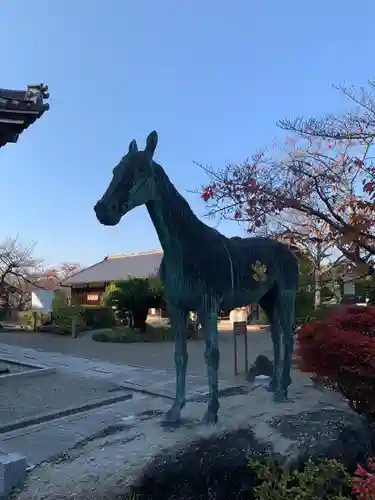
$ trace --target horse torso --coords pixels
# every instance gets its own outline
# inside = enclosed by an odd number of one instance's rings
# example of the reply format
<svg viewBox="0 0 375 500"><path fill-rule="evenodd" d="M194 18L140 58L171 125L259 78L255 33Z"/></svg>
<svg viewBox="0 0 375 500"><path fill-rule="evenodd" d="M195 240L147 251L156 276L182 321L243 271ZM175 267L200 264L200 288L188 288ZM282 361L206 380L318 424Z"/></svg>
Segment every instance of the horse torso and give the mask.
<svg viewBox="0 0 375 500"><path fill-rule="evenodd" d="M227 309L258 302L276 283L286 287L297 287L298 279L298 267L295 257L286 246L265 238L230 239L223 237L223 241L216 241L209 252L207 248L202 248L202 252L194 256L186 253L181 249L172 256L165 252L161 265L160 272L165 287L167 298L178 304L185 309L198 310L203 297L208 294L216 298L221 308ZM266 280L262 283L253 268L257 269L257 264L264 265L266 269Z"/></svg>

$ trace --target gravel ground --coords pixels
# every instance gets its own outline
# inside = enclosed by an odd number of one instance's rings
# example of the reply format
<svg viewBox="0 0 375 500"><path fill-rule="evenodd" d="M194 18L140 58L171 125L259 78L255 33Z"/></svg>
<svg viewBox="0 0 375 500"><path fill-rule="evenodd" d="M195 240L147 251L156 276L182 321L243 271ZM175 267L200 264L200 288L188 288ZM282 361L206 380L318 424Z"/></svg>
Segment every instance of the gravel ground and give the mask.
<svg viewBox="0 0 375 500"><path fill-rule="evenodd" d="M125 500L124 493L126 487L152 457L161 452L168 456L170 448L179 443L218 434L228 429L239 429L252 425L260 442L272 441L277 453L288 454L291 445L295 445L294 451L298 450L298 443L282 436L277 428L271 428L268 422L275 418L298 414L303 410L321 410L332 403L336 406L341 404L336 395L313 390L307 378L301 375L296 378L289 402L278 405L273 404L268 392L261 387L247 395L222 398L219 424L214 427L201 426L199 422L206 407L205 403L189 403L184 411L185 425L180 428L166 432L159 424L159 413L165 411L165 403L158 398L144 401L147 412L142 412L150 417L142 420L140 413L122 420L123 429L108 430L108 432L71 449L68 453L51 462L43 464L32 471L22 490L15 493L12 500Z"/></svg>

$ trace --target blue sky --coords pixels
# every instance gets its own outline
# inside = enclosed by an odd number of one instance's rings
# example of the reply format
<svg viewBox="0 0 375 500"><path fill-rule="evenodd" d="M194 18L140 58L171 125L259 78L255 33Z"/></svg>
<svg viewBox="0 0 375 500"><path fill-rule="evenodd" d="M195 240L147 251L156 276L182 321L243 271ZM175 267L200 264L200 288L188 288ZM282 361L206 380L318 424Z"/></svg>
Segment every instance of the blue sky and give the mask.
<svg viewBox="0 0 375 500"><path fill-rule="evenodd" d="M39 0L36 4L27 0L2 0L0 23L1 88L23 89L29 83L47 83L51 89L50 111L21 136L18 143L1 149L0 239L17 235L24 243L36 241L38 254L50 265L66 260L90 264L109 254L155 249L160 245L144 206L129 214L114 228L101 226L96 219L92 207L108 185L113 167L124 154L132 137L143 146L147 135L153 128L159 132L159 143L155 159L164 166L171 179L188 200L197 214L203 218L204 205L199 196L187 193L204 182L204 174L193 164L193 160L220 166L230 161L240 161L271 142L279 133L274 122L286 116L313 115L344 109L346 102L330 87L334 83L362 84L375 74L371 56L375 41L373 26L375 2L362 0L360 10L347 0L283 1L157 0ZM243 229L231 222L219 226L226 235L241 234Z"/></svg>

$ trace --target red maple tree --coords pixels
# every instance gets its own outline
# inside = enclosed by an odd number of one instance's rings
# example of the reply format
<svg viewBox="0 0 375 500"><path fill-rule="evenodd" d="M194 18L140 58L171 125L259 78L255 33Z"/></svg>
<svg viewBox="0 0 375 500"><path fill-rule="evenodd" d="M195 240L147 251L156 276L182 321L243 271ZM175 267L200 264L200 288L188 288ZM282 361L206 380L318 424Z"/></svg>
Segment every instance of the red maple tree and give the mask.
<svg viewBox="0 0 375 500"><path fill-rule="evenodd" d="M297 349L296 353L301 371L313 374L318 377L325 379L344 395L351 407L360 414L365 414L373 420L375 416L375 307L352 306L345 308L341 308L327 315L324 319L306 324L297 332Z"/></svg>
<svg viewBox="0 0 375 500"><path fill-rule="evenodd" d="M375 82L369 82L369 90L358 93L340 88L356 107L341 116L327 116L320 119L313 118L279 122L279 126L290 133L278 155L270 155L263 151L256 154L248 160L239 164L231 164L219 169L203 167L209 178L208 184L201 189L202 199L208 204L209 214L247 223L249 232L258 232L266 226L269 233L278 233L280 221L291 230L296 231L295 217L302 219L308 235L318 230L322 239L335 245L346 257L355 262L362 274L372 271L375 265L375 169L371 155L375 137L375 98L372 93L375 88Z"/></svg>

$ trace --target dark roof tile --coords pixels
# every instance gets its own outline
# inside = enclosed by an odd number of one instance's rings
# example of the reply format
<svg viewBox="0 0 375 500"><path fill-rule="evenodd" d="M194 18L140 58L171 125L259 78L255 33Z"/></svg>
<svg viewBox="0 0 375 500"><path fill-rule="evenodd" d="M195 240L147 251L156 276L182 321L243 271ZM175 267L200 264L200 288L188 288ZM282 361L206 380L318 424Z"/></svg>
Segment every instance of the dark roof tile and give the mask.
<svg viewBox="0 0 375 500"><path fill-rule="evenodd" d="M49 109L49 105L43 101L49 98L48 86L41 85L36 85L28 86L27 90L23 91L17 91L4 89L0 89L0 147L11 142L17 142L19 135L39 118Z"/></svg>
<svg viewBox="0 0 375 500"><path fill-rule="evenodd" d="M146 277L157 273L159 269L163 254L161 250L153 251L118 255L107 257L101 261L83 270L68 278L61 283L64 286L69 286L81 284L109 282L124 279L131 277Z"/></svg>

